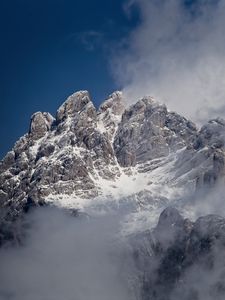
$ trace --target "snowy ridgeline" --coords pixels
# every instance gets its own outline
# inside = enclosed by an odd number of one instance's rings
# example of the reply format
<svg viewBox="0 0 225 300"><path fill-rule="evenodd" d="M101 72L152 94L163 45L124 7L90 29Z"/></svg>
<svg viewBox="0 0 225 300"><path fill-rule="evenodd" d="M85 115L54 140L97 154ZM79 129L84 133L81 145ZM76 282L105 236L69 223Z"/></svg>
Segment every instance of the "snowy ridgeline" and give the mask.
<svg viewBox="0 0 225 300"><path fill-rule="evenodd" d="M220 119L211 120L199 130L192 122L173 112L168 111L165 105L160 104L150 97L145 97L128 107L121 92L115 92L96 110L87 91L80 91L69 97L58 110L55 118L48 113L37 112L31 118L29 132L19 139L13 148L0 163L0 278L0 300L38 300L42 299L57 300L90 300L193 300L225 300L224 264L225 232L224 170L225 162L225 121Z"/></svg>
<svg viewBox="0 0 225 300"><path fill-rule="evenodd" d="M224 170L225 154L224 150L225 130L225 121L219 119L211 120L199 130L192 122L177 114L168 110L165 105L160 104L150 97L144 97L135 104L127 107L126 102L121 92L115 92L96 110L87 91L80 91L70 96L58 109L55 118L48 113L37 112L31 118L29 132L19 139L12 150L5 156L0 165L0 198L2 207L10 207L12 216L19 214L30 205L50 203L59 207L75 209L94 215L100 215L110 211L119 210L124 216L124 232L131 233L146 229L155 224L160 213L167 205L174 205L190 217L196 218L196 203L194 210L190 204L190 198L200 198L205 189L220 184L224 177ZM210 202L210 196L205 203Z"/></svg>

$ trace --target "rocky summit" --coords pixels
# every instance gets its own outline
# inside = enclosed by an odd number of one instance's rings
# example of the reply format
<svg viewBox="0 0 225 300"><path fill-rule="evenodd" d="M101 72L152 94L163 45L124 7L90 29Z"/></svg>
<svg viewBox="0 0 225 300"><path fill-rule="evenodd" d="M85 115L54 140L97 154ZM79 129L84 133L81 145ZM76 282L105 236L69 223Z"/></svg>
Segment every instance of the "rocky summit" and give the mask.
<svg viewBox="0 0 225 300"><path fill-rule="evenodd" d="M68 211L74 216L85 216L85 218L114 214L119 221L119 236L124 238L129 246L127 255L132 257L133 272L128 277L135 291L136 300L201 300L224 299L225 293L224 275L225 271L224 259L225 239L224 231L225 225L224 218L212 213L201 217L213 207L219 211L221 207L222 194L225 176L225 121L219 118L211 120L200 128L179 114L169 111L165 105L159 103L151 97L144 97L131 106L120 91L114 92L96 109L87 91L79 91L70 96L57 110L55 117L46 112L37 112L32 115L28 132L18 140L12 150L8 152L0 163L0 247L9 243L21 245L24 238L24 227L29 227L24 219L31 207L52 206Z"/></svg>
<svg viewBox="0 0 225 300"><path fill-rule="evenodd" d="M157 214L153 213L153 209L159 213L166 206L172 203L179 203L179 199L206 186L213 186L224 178L225 150L224 144L225 138L225 121L221 119L210 120L207 124L198 129L194 123L174 112L169 111L166 106L159 103L149 96L138 100L135 104L128 106L129 99L124 99L123 94L117 91L112 94L96 109L87 91L79 91L70 96L58 109L55 117L45 112L37 112L32 115L28 132L18 140L12 150L7 153L0 164L0 206L8 209L14 217L30 205L49 204L93 213L97 213L101 210L116 209L121 206L130 207L127 219L130 228L137 229L149 226L150 220L154 221ZM134 227L134 218L136 223Z"/></svg>

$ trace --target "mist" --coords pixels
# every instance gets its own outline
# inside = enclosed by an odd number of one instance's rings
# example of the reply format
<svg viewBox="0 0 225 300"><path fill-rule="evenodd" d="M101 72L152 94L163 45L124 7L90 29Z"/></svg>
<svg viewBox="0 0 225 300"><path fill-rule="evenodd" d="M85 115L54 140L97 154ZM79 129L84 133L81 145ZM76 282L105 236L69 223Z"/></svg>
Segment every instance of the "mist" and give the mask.
<svg viewBox="0 0 225 300"><path fill-rule="evenodd" d="M124 7L126 15L131 18L134 10L138 10L140 19L139 23L133 31L122 41L117 45L112 58L112 71L117 82L122 88L129 105L139 98L149 95L168 105L168 108L182 114L200 124L209 119L219 116L224 117L225 109L225 63L224 59L225 53L225 0L198 0L194 1L176 0L131 0L126 2Z"/></svg>
<svg viewBox="0 0 225 300"><path fill-rule="evenodd" d="M175 288L171 296L171 300L178 300L182 299L187 300L191 299L202 300L224 300L224 277L225 271L224 258L225 260L224 251L224 245L216 245L212 250L211 254L204 258L204 263L200 262L196 263L187 270L182 279L182 281L179 287ZM208 264L205 263L208 258Z"/></svg>
<svg viewBox="0 0 225 300"><path fill-rule="evenodd" d="M119 223L116 216L99 217L98 219L76 218L66 213L56 209L45 208L38 209L28 215L24 221L25 237L21 246L4 248L0 250L0 299L3 300L71 300L102 300L125 300L129 300L133 299L128 284L129 275L128 266L130 269L132 264L128 263L129 258L125 254L126 250L125 243L118 236Z"/></svg>
<svg viewBox="0 0 225 300"><path fill-rule="evenodd" d="M92 217L85 215L75 216L67 211L50 207L37 208L27 214L21 223L23 230L23 237L21 245L7 245L0 249L0 300L118 300L145 300L148 294L142 298L142 282L145 270L150 274L150 278L155 278L156 271L162 266L164 258L153 254L151 249L152 243L147 240L144 232L143 239L137 234L125 237L121 233L123 217L118 211L109 213L96 217ZM224 260L224 245L215 243L213 248L209 253L208 259L204 254L200 260L191 264L169 294L162 289L161 298L154 299L178 300L182 298L187 300L191 299L202 300L223 299L223 280L225 272L225 265L220 262ZM194 221L201 216L211 213L218 213L224 205L223 187L221 182L217 187L210 192L205 190L198 194L192 203L184 199L187 204L186 208L192 216ZM166 250L171 244L179 248L180 244L176 239L172 228L166 226L160 233L160 243ZM142 265L143 269L137 268L135 254L140 249ZM172 265L177 256L170 256ZM204 263L209 260L209 267Z"/></svg>
<svg viewBox="0 0 225 300"><path fill-rule="evenodd" d="M192 193L191 192L187 195L181 199L175 200L175 207L181 212L184 217L188 218L193 221L196 221L200 217L212 214L220 216L225 218L225 196L224 179L222 178L214 185L216 186L210 187L204 186Z"/></svg>

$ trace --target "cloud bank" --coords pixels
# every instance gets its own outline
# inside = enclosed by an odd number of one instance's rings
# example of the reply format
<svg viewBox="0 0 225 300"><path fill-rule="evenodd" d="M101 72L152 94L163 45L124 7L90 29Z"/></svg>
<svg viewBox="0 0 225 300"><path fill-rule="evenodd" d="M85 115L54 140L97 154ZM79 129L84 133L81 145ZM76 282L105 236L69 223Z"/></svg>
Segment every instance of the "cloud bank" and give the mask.
<svg viewBox="0 0 225 300"><path fill-rule="evenodd" d="M134 8L138 9L140 14L140 23L121 44L114 53L112 67L115 78L122 88L129 103L145 95L150 95L162 102L167 104L170 109L178 112L200 123L217 116L225 117L225 4L225 0L195 0L191 1L179 0L131 0L125 4L125 12L130 16Z"/></svg>
<svg viewBox="0 0 225 300"><path fill-rule="evenodd" d="M26 219L26 238L22 247L14 247L0 250L0 300L72 300L76 299L83 300L131 300L132 297L129 291L127 279L128 272L124 277L124 265L131 266L125 258L123 254L125 250L122 242L117 239L118 221L116 217L98 218L98 220L82 220L69 216L63 212L53 209L39 209Z"/></svg>

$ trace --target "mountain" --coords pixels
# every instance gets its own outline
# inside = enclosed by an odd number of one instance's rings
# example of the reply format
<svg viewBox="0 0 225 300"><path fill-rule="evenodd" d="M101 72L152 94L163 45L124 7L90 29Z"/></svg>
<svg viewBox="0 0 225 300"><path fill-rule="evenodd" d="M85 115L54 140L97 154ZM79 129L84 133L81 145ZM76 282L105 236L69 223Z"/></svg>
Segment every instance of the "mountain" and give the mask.
<svg viewBox="0 0 225 300"><path fill-rule="evenodd" d="M207 186L213 186L224 177L225 151L224 145L225 137L225 121L221 119L211 120L199 130L194 123L174 112L170 112L165 105L159 103L150 97L145 97L139 100L135 104L128 106L121 92L115 92L106 99L97 110L94 106L87 91L79 91L70 96L58 109L55 117L45 112L38 112L32 115L28 133L19 139L12 150L8 152L0 164L0 199L1 207L10 207L10 214L15 216L32 205L49 203L61 207L97 214L102 210L116 209L123 207L129 211L126 215L126 219L129 224L127 230L142 230L155 223L158 215L166 206L173 203L179 206L179 200Z"/></svg>
<svg viewBox="0 0 225 300"><path fill-rule="evenodd" d="M68 211L74 216L95 217L101 215L113 215L119 218L119 235L127 239L135 269L131 277L139 294L138 299L144 300L209 299L224 299L225 284L223 278L225 267L218 261L223 260L225 219L213 213L222 213L223 191L225 172L225 121L219 118L211 120L199 129L194 123L174 112L169 111L165 105L159 103L151 97L144 97L131 106L120 91L114 92L96 110L87 91L79 91L70 96L58 109L55 117L46 112L37 112L32 115L28 132L16 142L12 150L8 152L0 163L0 247L10 240L20 245L24 237L24 226L29 223L21 221L32 207L53 206ZM201 278L198 286L193 278L197 279L197 273ZM213 273L213 280L209 279Z"/></svg>
<svg viewBox="0 0 225 300"><path fill-rule="evenodd" d="M136 236L133 240L135 261L137 266L138 281L141 286L141 294L140 299L147 300L177 300L181 299L188 300L192 300L215 299L220 300L224 299L225 293L225 283L224 278L225 266L224 262L225 236L225 219L216 215L209 215L198 218L195 222L183 218L175 208L169 207L161 213L157 226L151 231L147 231Z"/></svg>

